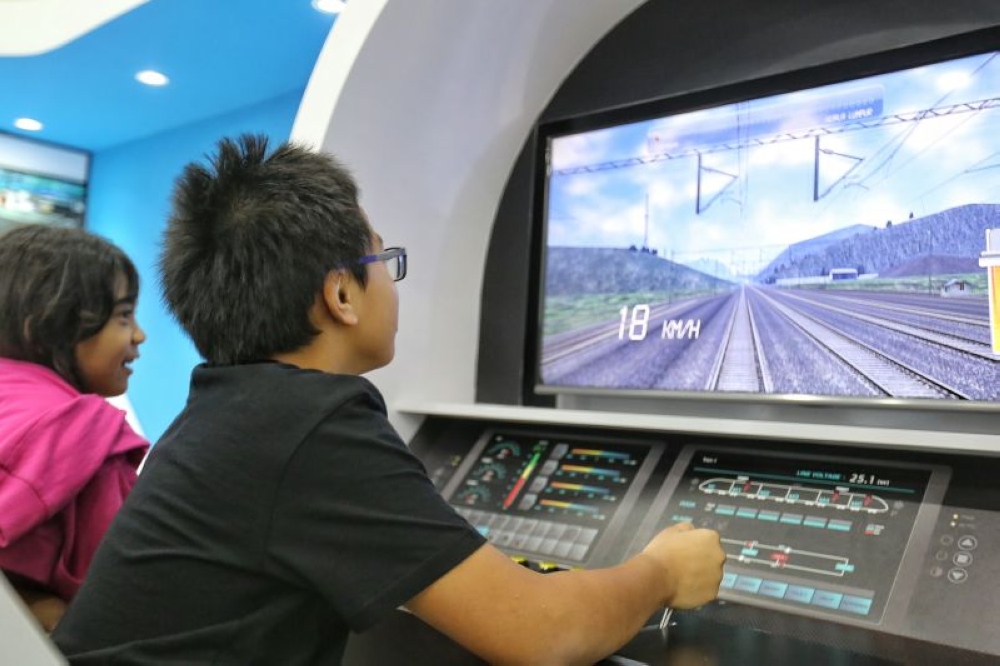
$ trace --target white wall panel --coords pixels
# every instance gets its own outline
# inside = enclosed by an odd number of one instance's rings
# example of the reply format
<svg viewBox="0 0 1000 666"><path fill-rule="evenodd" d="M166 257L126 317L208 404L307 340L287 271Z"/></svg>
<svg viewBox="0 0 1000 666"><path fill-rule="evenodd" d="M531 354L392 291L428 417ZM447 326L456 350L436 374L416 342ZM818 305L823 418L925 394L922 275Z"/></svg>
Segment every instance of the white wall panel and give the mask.
<svg viewBox="0 0 1000 666"><path fill-rule="evenodd" d="M491 225L511 167L536 118L566 75L601 37L643 0L365 0L349 3L331 33L310 80L291 138L331 151L352 168L362 186L362 201L374 226L389 245L405 245L410 255L410 274L400 285L400 324L395 362L371 376L387 398L394 424L407 439L417 425L392 409L400 401L426 400L471 403L474 399L482 278Z"/></svg>

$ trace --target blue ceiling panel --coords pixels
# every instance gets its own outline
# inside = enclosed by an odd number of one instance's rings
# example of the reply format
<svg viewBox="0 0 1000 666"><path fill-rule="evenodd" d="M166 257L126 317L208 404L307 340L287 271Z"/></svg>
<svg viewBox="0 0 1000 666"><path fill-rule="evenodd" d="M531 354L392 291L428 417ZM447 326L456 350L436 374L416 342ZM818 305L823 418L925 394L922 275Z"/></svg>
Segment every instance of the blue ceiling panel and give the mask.
<svg viewBox="0 0 1000 666"><path fill-rule="evenodd" d="M0 130L90 150L98 150L224 113L304 88L335 17L315 11L308 0L154 0L47 54L24 57L0 57ZM170 77L170 84L159 89L137 83L134 74L143 69L155 69ZM45 124L41 132L25 132L12 126L17 117L35 118Z"/></svg>

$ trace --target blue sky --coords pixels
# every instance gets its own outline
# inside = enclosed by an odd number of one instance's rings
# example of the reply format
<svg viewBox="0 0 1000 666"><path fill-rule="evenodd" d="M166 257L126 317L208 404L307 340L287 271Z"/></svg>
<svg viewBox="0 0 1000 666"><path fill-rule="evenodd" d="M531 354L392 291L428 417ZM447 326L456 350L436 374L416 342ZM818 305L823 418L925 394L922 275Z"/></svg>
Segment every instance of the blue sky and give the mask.
<svg viewBox="0 0 1000 666"><path fill-rule="evenodd" d="M1000 56L992 53L749 102L557 138L552 140L546 241L552 246L625 247L643 242L648 195L649 246L683 264L705 259L723 262L735 273L755 273L788 245L855 224L884 226L889 219L896 224L966 203L1000 203L1000 108L954 114L823 136L820 148L833 152L820 158L820 191L825 190L853 166L858 165L822 199L813 202L814 139L806 138L759 146L733 140L734 148L703 154L703 166L723 173L702 171L702 205L728 184L726 191L699 214L695 213L697 160L694 155L636 166L568 175L558 171L662 152L665 143L674 153L686 147L708 148L714 132L747 134L749 125L771 120L782 125L750 137L764 140L780 131L839 126L817 118L816 111L829 107L834 99L882 94L881 117L1000 97Z"/></svg>

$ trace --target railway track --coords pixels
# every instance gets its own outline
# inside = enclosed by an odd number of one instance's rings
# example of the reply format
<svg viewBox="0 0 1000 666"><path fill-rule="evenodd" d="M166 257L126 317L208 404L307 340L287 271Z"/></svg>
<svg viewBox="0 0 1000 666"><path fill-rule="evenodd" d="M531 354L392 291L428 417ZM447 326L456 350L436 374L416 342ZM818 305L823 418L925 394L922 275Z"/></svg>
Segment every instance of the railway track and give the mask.
<svg viewBox="0 0 1000 666"><path fill-rule="evenodd" d="M888 396L971 399L965 393L929 375L891 355L883 352L847 333L833 328L819 318L794 309L770 295L758 291L760 296L786 320L811 338L821 346L836 356L878 390ZM885 325L880 319L864 317L874 324ZM812 301L800 299L814 305Z"/></svg>

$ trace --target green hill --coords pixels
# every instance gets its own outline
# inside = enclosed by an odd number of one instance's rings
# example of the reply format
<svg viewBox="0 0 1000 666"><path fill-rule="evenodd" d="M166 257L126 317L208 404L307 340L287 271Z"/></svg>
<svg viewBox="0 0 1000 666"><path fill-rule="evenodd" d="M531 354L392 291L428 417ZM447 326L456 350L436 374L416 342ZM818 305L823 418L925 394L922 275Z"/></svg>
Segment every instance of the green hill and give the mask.
<svg viewBox="0 0 1000 666"><path fill-rule="evenodd" d="M545 280L547 296L566 296L604 294L619 294L643 292L693 292L731 287L733 283L707 274L652 254L628 249L609 248L548 247Z"/></svg>

